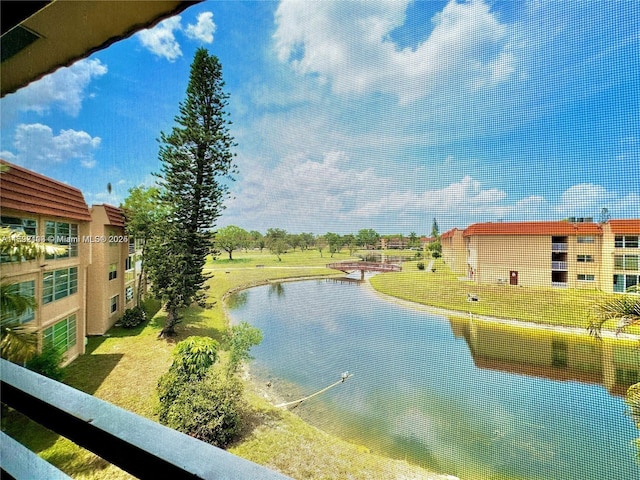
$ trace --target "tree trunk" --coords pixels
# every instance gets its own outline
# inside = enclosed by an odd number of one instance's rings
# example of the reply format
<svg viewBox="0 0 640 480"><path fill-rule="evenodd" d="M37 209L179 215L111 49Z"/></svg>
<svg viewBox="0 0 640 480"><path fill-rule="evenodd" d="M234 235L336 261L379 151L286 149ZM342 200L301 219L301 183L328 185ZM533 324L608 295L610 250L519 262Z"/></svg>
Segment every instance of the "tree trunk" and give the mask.
<svg viewBox="0 0 640 480"><path fill-rule="evenodd" d="M168 313L165 325L157 337L164 338L171 337L176 335L175 328L178 322L178 315L177 308L173 307L167 307L167 313Z"/></svg>

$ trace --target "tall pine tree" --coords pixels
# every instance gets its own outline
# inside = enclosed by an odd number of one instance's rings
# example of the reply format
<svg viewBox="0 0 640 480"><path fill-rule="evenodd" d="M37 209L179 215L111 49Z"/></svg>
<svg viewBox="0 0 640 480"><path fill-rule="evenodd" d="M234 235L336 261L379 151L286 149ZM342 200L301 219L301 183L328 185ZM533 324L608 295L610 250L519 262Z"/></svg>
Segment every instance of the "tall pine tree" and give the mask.
<svg viewBox="0 0 640 480"><path fill-rule="evenodd" d="M179 114L175 119L176 125L169 134L161 133L159 157L162 163L161 171L158 175L161 190L160 199L169 211L166 224L161 233L149 246L147 265L156 295L162 299L168 315L161 336L173 335L179 319L179 310L195 302L204 306L207 275L202 272L206 257L211 251L211 232L224 207L224 202L228 197L228 183L235 172L232 149L235 145L229 130L230 121L225 109L228 103L228 95L223 92L224 85L220 61L201 47L196 52L192 63L185 101L179 105Z"/></svg>

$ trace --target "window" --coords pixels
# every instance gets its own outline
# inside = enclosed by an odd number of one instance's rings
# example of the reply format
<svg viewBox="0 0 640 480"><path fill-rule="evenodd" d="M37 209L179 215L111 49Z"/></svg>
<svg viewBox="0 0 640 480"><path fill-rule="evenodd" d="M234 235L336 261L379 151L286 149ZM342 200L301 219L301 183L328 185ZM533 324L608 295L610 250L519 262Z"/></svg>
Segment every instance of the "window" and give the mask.
<svg viewBox="0 0 640 480"><path fill-rule="evenodd" d="M591 274L578 274L577 276L577 280L580 281L587 281L591 282L595 281L595 275Z"/></svg>
<svg viewBox="0 0 640 480"><path fill-rule="evenodd" d="M127 286L125 290L125 299L126 303L128 303L133 300L134 292L133 287L131 286Z"/></svg>
<svg viewBox="0 0 640 480"><path fill-rule="evenodd" d="M77 293L78 277L78 270L76 266L71 268L58 270L55 271L45 272L43 276L43 299L42 303L46 304L73 294Z"/></svg>
<svg viewBox="0 0 640 480"><path fill-rule="evenodd" d="M134 269L135 265L133 255L129 255L125 260L125 282L129 282L133 280L134 280L135 274Z"/></svg>
<svg viewBox="0 0 640 480"><path fill-rule="evenodd" d="M7 295L18 295L29 298L35 298L35 280L12 284L7 287ZM28 308L19 316L3 310L3 317L2 324L15 322L24 323L31 321L36 317L33 309Z"/></svg>
<svg viewBox="0 0 640 480"><path fill-rule="evenodd" d="M639 244L639 236L615 236L615 248L638 248Z"/></svg>
<svg viewBox="0 0 640 480"><path fill-rule="evenodd" d="M613 276L613 291L617 293L622 293L626 292L629 288L640 284L640 275L623 275L617 274Z"/></svg>
<svg viewBox="0 0 640 480"><path fill-rule="evenodd" d="M578 236L577 239L577 243L580 244L590 244L594 243L595 239L593 236Z"/></svg>
<svg viewBox="0 0 640 480"><path fill-rule="evenodd" d="M51 345L58 351L63 353L67 351L76 344L76 315L74 314L48 328L43 331L43 346L46 347Z"/></svg>
<svg viewBox="0 0 640 480"><path fill-rule="evenodd" d="M20 236L33 237L37 235L37 225L36 220L13 217L3 216L0 219L0 227L8 228ZM0 263L15 262L23 260L30 260L36 257L20 258L14 255L0 254Z"/></svg>
<svg viewBox="0 0 640 480"><path fill-rule="evenodd" d="M109 265L109 272L108 277L110 281L116 279L117 277L117 264L115 263L113 263Z"/></svg>
<svg viewBox="0 0 640 480"><path fill-rule="evenodd" d="M119 297L119 295L115 295L117 296L111 297L110 302L110 313L112 314L118 311Z"/></svg>
<svg viewBox="0 0 640 480"><path fill-rule="evenodd" d="M78 225L69 223L47 221L45 225L45 236L47 242L67 247L65 252L60 254L48 255L45 257L48 259L56 259L74 257L78 257Z"/></svg>
<svg viewBox="0 0 640 480"><path fill-rule="evenodd" d="M639 265L639 261L640 256L636 255L616 255L614 258L614 265L615 269L620 270L638 270Z"/></svg>
<svg viewBox="0 0 640 480"><path fill-rule="evenodd" d="M594 262L594 258L593 255L577 255L577 262L586 263L590 263Z"/></svg>

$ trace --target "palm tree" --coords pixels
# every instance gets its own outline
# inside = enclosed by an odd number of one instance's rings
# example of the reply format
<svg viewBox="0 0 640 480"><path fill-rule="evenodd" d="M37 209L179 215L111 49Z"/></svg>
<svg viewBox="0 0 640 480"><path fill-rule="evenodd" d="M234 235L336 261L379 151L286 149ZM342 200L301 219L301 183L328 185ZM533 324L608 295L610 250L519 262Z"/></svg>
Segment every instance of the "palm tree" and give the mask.
<svg viewBox="0 0 640 480"><path fill-rule="evenodd" d="M601 337L601 330L605 322L612 320L617 320L616 332L621 333L629 327L633 325L640 325L640 295L624 295L609 300L596 305L595 311L596 317L590 324L588 328L591 334L600 339ZM640 427L640 382L629 387L626 396L626 402L630 409L630 414L639 429ZM634 292L640 294L640 287L637 285L626 290L631 293ZM640 439L637 442L640 449Z"/></svg>
<svg viewBox="0 0 640 480"><path fill-rule="evenodd" d="M601 331L604 323L610 320L617 320L616 332L620 333L624 331L629 327L633 325L640 325L640 295L622 295L595 305L595 319L591 321L588 327L589 332L597 338L601 338ZM630 293L635 292L640 293L640 290L637 285L626 290Z"/></svg>
<svg viewBox="0 0 640 480"><path fill-rule="evenodd" d="M37 348L37 337L33 328L22 324L16 319L29 310L37 307L36 303L34 298L20 293L16 284L0 283L0 356L8 360L18 363L24 363L35 355Z"/></svg>

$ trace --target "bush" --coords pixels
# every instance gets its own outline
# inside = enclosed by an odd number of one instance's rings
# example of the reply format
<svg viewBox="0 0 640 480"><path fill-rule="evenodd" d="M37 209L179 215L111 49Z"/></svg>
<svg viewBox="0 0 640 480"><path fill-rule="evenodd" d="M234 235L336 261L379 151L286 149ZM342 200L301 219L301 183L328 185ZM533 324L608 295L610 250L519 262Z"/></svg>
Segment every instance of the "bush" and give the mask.
<svg viewBox="0 0 640 480"><path fill-rule="evenodd" d="M221 448L228 446L241 429L242 414L246 407L243 398L243 385L234 375L228 375L220 368L209 368L203 378L181 374L177 371L169 371L161 378L158 388L160 403L159 420L169 427Z"/></svg>
<svg viewBox="0 0 640 480"><path fill-rule="evenodd" d="M418 270L424 270L425 268L425 266L423 262L419 262L417 265Z"/></svg>
<svg viewBox="0 0 640 480"><path fill-rule="evenodd" d="M140 305L132 308L125 311L119 323L124 328L132 328L136 327L146 320L146 314L144 309Z"/></svg>
<svg viewBox="0 0 640 480"><path fill-rule="evenodd" d="M220 343L209 337L191 336L177 344L173 352L174 358L171 369L177 371L177 373L185 375L194 375L201 378L206 372L216 361L218 357L217 350Z"/></svg>
<svg viewBox="0 0 640 480"><path fill-rule="evenodd" d="M250 348L260 344L262 340L262 334L261 330L243 321L238 324L233 326L227 334L225 339L229 353L229 359L228 366L230 372L235 372L243 361L252 359L249 353Z"/></svg>
<svg viewBox="0 0 640 480"><path fill-rule="evenodd" d="M33 371L58 381L62 380L64 376L64 371L60 366L63 359L63 354L50 344L49 346L44 347L41 354L37 355L26 363L27 368Z"/></svg>

